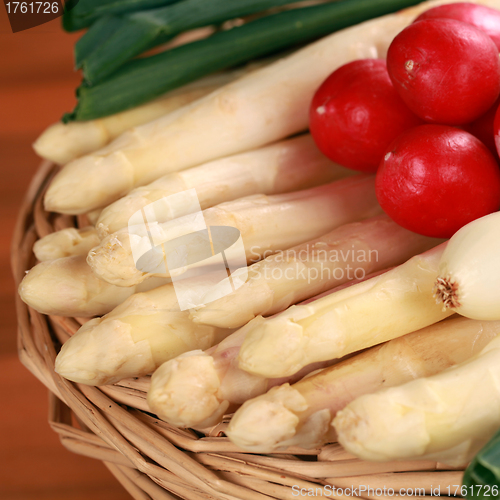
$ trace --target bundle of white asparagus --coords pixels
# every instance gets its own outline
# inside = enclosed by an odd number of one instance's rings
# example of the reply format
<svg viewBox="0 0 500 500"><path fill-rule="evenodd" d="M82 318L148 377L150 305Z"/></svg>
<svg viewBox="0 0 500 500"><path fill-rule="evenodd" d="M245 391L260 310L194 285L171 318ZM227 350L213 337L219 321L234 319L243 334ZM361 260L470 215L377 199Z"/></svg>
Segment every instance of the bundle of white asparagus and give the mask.
<svg viewBox="0 0 500 500"><path fill-rule="evenodd" d="M411 259L404 264L384 274L304 305L293 306L281 313L255 326L248 332L239 354L239 367L251 373L268 377L280 377L292 374L311 363L344 356L348 354L389 340L432 324L451 315L452 311L444 311L435 302L432 289L437 276L439 260L446 244L439 246Z"/></svg>
<svg viewBox="0 0 500 500"><path fill-rule="evenodd" d="M245 402L232 418L226 433L233 442L245 450L267 454L279 448L296 445L306 448L313 448L327 441L335 441L335 437L331 431L330 423L335 414L356 398L364 394L374 393L383 388L397 386L414 379L435 374L455 364L469 359L500 333L500 322L483 322L458 317L446 320L372 348L333 366L317 372L292 385L288 384L273 388L265 394Z"/></svg>
<svg viewBox="0 0 500 500"><path fill-rule="evenodd" d="M148 402L153 411L170 423L181 426L199 426L214 425L230 407L262 393L270 387L288 381L296 375L316 368L318 363L331 361L351 353L401 336L444 319L452 313L443 311L435 304L432 293L432 284L436 275L439 258L444 248L440 245L399 267L363 282L339 290L305 304L291 307L286 311L268 319L257 316L215 348L205 353L200 351L190 352L161 366L153 375ZM296 319L305 319L304 325L310 327L310 337L302 336L302 326ZM247 368L247 358L253 363L251 370ZM255 342L262 351L255 355ZM250 344L250 356L244 351ZM299 342L293 338L298 330ZM316 327L315 323L321 323L321 327ZM338 337L329 339L329 335Z"/></svg>
<svg viewBox="0 0 500 500"><path fill-rule="evenodd" d="M261 394L274 385L298 380L312 371L330 365L333 361L312 364L290 377L277 380L271 380L246 373L236 368L234 355L243 340L247 330L252 324L261 320L260 317L253 320L247 325L228 337L214 348L207 351L197 350L187 352L161 365L153 374L147 400L150 408L162 419L176 426L204 428L218 423L227 412L251 397Z"/></svg>
<svg viewBox="0 0 500 500"><path fill-rule="evenodd" d="M331 162L318 149L309 133L301 136L248 152L223 158L195 167L161 177L150 184L134 189L127 195L105 208L100 215L96 225L101 239L127 226L134 213L148 205L165 197L190 189L195 189L202 210L224 202L255 194L278 194L312 187L356 173ZM177 217L188 214L188 204L183 212L179 206L176 213Z"/></svg>
<svg viewBox="0 0 500 500"><path fill-rule="evenodd" d="M342 226L321 237L272 255L250 266L246 271L248 276L246 282L231 294L206 304L192 311L191 318L198 323L229 328L239 328L258 315L269 316L285 309L292 305L349 281L402 263L414 255L436 246L441 240L424 237L403 229L386 216L382 215L360 222Z"/></svg>
<svg viewBox="0 0 500 500"><path fill-rule="evenodd" d="M265 320L259 315L214 347L206 351L198 350L187 352L165 363L157 369L153 375L148 393L148 403L151 409L167 422L177 426L202 428L217 424L226 412L233 410L245 401L264 393L273 386L298 380L307 374L336 362L338 360L329 360L309 365L291 376L274 379L251 374L239 368L237 358L239 350L248 332L256 325ZM360 280L353 280L334 289L334 291L350 286Z"/></svg>
<svg viewBox="0 0 500 500"><path fill-rule="evenodd" d="M356 399L339 412L333 422L340 443L351 453L368 460L383 461L402 459L434 460L454 466L465 466L496 432L500 425L500 335L497 335L479 354L436 375L411 381L399 386L386 389L374 394L367 394Z"/></svg>
<svg viewBox="0 0 500 500"><path fill-rule="evenodd" d="M374 176L361 174L322 186L280 195L255 195L224 203L202 211L205 226L229 226L239 230L247 261L254 262L265 256L319 236L340 225L372 216L382 212L375 197ZM137 248L142 255L151 250L151 233L159 244L196 231L200 228L198 215L172 218L170 206L162 204L154 211L155 221L148 217L143 224L134 225L131 230L124 228L101 241L100 245L89 252L87 260L97 277L117 286L133 286L152 276L170 277L170 272L166 263L156 272L146 272L137 267ZM163 251L157 253L157 260L149 266L154 269L161 266L165 259Z"/></svg>
<svg viewBox="0 0 500 500"><path fill-rule="evenodd" d="M65 165L50 184L45 197L45 209L67 214L87 214L96 221L95 227L62 230L40 239L33 249L39 262L18 286L22 300L44 314L92 318L62 348L56 359L55 371L69 380L90 385L113 384L124 378L153 374L147 400L151 411L172 425L202 429L217 424L225 414L236 411L226 433L235 444L250 452L269 453L291 446L314 447L337 439L351 453L368 460L429 459L462 466L500 426L498 397L500 352L500 322L452 317L454 310L443 310L432 295L447 243L410 233L382 215L375 196L373 175L355 175L320 154L309 134L291 137L308 129L308 106L316 89L333 70L353 59L383 57L394 36L426 9L452 0L436 0L338 32L256 71L229 72L199 80L150 104L101 120L50 127L34 145L43 156ZM169 269L166 243L200 230L200 224L207 229L224 226L236 229L241 240L244 258L239 269L228 269L223 281L231 284L233 292L222 296L207 292L202 301L181 308L178 286L190 286L189 276L203 289L202 264L190 261ZM478 0L480 4L500 9L500 0ZM174 207L163 201L173 196L182 201ZM223 253L212 242L212 256ZM196 192L197 204L184 194Z"/></svg>

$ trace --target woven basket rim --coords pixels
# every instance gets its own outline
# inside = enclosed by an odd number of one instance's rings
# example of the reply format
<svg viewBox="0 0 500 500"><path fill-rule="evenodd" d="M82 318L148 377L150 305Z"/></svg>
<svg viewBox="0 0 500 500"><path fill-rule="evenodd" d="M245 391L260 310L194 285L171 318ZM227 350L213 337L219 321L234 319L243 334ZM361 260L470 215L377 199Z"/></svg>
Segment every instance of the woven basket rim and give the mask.
<svg viewBox="0 0 500 500"><path fill-rule="evenodd" d="M266 455L250 453L240 450L223 435L229 417L205 434L189 429L178 429L160 420L150 413L145 398L148 378L128 379L116 384L102 387L91 387L67 381L54 372L54 362L58 347L81 327L82 319L42 315L24 304L16 293L16 309L18 321L18 352L21 362L48 388L50 396L49 424L68 450L102 461L130 494L135 499L238 500L290 499L299 497L298 491L322 488L325 496L332 486L347 488L356 485L396 485L412 487L419 484L424 485L428 496L431 486L461 484L462 470L453 470L436 462L422 461L375 463L359 460L345 452L339 444L333 443L311 450L296 447ZM14 231L11 252L12 270L17 287L28 269L36 262L31 248L38 238L64 227L88 225L85 216L73 217L45 212L42 203L43 194L59 167L49 162L43 162L33 179L24 199Z"/></svg>

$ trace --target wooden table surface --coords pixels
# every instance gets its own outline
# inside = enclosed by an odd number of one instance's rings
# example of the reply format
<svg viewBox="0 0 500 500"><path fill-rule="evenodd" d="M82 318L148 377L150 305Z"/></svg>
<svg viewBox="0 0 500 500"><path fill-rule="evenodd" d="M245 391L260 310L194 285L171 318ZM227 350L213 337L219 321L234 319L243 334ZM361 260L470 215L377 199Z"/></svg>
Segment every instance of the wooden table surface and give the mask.
<svg viewBox="0 0 500 500"><path fill-rule="evenodd" d="M59 27L59 20L16 34L9 33L4 6L0 5L0 180L0 222L1 226L0 265L0 382L0 499L6 500L126 500L131 498L101 462L73 454L65 449L47 423L48 406L47 389L21 365L17 358L16 339L16 321L14 305L14 284L10 269L10 242L18 209L31 178L34 174L40 161L31 149L31 144L46 126L58 120L64 111L70 110L74 104L74 90L81 78L72 69L72 45L79 35L65 34Z"/></svg>

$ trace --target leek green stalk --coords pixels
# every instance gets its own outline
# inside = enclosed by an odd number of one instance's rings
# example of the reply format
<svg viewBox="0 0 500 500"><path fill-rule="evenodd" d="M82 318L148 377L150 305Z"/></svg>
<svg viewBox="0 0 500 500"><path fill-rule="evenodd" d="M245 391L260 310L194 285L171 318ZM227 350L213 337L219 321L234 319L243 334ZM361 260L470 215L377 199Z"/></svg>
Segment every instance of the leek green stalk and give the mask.
<svg viewBox="0 0 500 500"><path fill-rule="evenodd" d="M63 20L63 26L66 31L76 31L87 27L104 16L115 14L123 14L144 9L149 9L166 5L176 2L177 0L69 0L65 5Z"/></svg>
<svg viewBox="0 0 500 500"><path fill-rule="evenodd" d="M169 6L130 14L126 16L102 19L95 23L90 29L77 43L75 47L76 65L82 68L85 80L93 84L101 82L129 60L152 47L166 42L182 32L201 27L219 24L225 21L286 4L296 2L301 0L240 0L236 1L220 0L185 0Z"/></svg>

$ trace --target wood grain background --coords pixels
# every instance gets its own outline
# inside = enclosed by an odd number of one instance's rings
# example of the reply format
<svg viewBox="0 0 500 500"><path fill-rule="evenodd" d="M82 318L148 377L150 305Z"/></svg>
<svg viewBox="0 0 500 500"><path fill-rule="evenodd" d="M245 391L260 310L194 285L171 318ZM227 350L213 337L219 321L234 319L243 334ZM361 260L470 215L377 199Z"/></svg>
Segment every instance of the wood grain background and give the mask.
<svg viewBox="0 0 500 500"><path fill-rule="evenodd" d="M46 389L18 362L16 346L16 322L13 296L15 292L9 264L10 242L17 212L26 189L40 161L31 148L31 144L46 126L60 118L63 112L70 110L74 104L74 91L81 77L72 70L72 46L80 34L66 34L60 28L59 20L16 34L9 33L4 5L0 4L0 233L0 405L0 499L5 500L124 500L131 498L100 462L73 454L64 449L47 423L48 406Z"/></svg>

